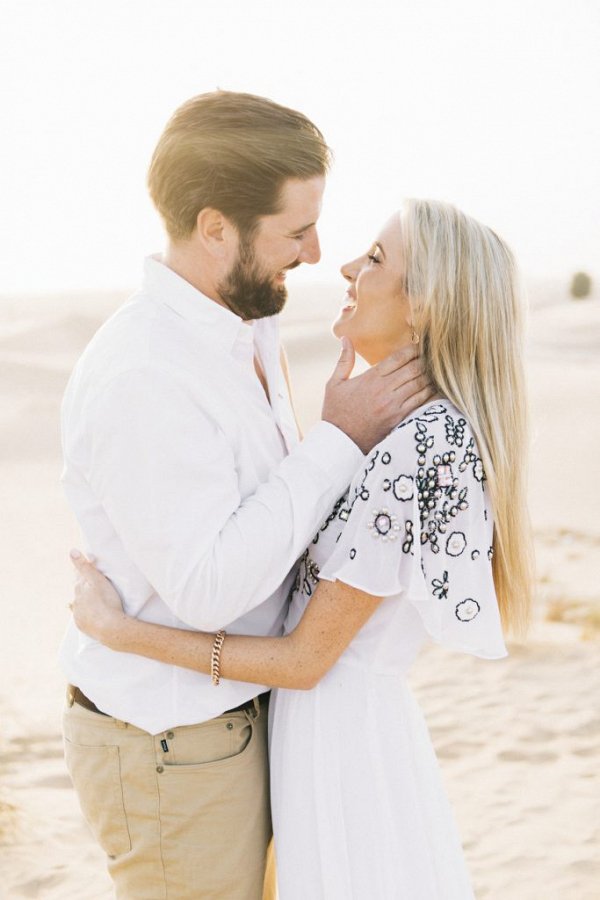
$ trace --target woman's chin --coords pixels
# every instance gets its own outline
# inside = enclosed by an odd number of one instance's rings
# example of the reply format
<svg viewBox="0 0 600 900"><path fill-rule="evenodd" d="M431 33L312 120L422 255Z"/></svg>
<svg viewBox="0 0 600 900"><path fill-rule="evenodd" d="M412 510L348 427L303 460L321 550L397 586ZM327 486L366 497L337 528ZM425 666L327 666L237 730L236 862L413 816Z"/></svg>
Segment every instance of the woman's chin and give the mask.
<svg viewBox="0 0 600 900"><path fill-rule="evenodd" d="M331 332L336 338L341 339L345 334L345 330L342 322L338 318L331 324Z"/></svg>
<svg viewBox="0 0 600 900"><path fill-rule="evenodd" d="M355 353L364 359L363 346L359 336L350 328L345 327L345 323L336 320L331 327L332 334L339 340L343 337L347 337L351 340Z"/></svg>
<svg viewBox="0 0 600 900"><path fill-rule="evenodd" d="M344 336L349 338L352 342L355 353L371 366L382 360L386 355L384 351L378 352L381 348L373 346L373 342L363 340L360 333L360 329L352 328L351 323L341 316L333 322L331 329L332 334L339 340Z"/></svg>
<svg viewBox="0 0 600 900"><path fill-rule="evenodd" d="M360 337L354 333L352 329L344 327L344 323L338 324L337 322L332 325L331 330L334 336L339 340L344 337L347 337L352 343L355 353L359 356L364 357L363 353L361 352L362 344Z"/></svg>
<svg viewBox="0 0 600 900"><path fill-rule="evenodd" d="M357 330L353 321L355 315L356 309L349 306L341 308L336 318L332 323L331 330L335 337L339 339L345 336L350 338L354 343L355 337L354 332Z"/></svg>

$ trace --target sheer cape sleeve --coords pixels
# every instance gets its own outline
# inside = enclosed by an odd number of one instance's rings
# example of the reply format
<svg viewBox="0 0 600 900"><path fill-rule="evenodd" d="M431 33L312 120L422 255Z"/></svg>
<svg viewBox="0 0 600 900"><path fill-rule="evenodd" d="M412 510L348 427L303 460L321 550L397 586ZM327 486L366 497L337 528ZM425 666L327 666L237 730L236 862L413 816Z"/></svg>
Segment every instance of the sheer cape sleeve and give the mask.
<svg viewBox="0 0 600 900"><path fill-rule="evenodd" d="M346 522L333 552L319 574L320 579L343 582L375 596L388 597L399 595L414 606L430 638L444 646L486 658L499 658L507 655L492 574L493 517L485 484L485 476L476 444L466 420L452 404L439 402L422 408L410 419L398 426L374 451L350 487Z"/></svg>

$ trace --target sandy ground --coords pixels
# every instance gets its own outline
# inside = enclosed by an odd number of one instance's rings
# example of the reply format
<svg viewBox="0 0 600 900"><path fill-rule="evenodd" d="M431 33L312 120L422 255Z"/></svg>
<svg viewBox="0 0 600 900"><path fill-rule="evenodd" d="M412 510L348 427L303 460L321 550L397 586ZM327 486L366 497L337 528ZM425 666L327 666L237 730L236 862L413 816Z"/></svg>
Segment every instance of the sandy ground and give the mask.
<svg viewBox="0 0 600 900"><path fill-rule="evenodd" d="M600 529L597 451L600 435L600 299L572 302L549 284L534 293L528 368L534 416L531 504L537 544L539 587L535 630L526 646L511 645L508 659L490 663L428 647L412 672L412 681L424 709L459 823L478 900L600 900L600 887ZM96 328L124 297L86 295L0 300L0 594L3 616L0 754L0 900L104 900L112 895L102 856L89 835L64 768L59 734L64 681L54 659L66 621L72 578L66 551L79 541L78 530L60 490L59 402L70 370ZM327 330L342 290L310 288L296 290L285 316L284 332L292 367L298 411L306 427L318 417L323 385L338 351Z"/></svg>

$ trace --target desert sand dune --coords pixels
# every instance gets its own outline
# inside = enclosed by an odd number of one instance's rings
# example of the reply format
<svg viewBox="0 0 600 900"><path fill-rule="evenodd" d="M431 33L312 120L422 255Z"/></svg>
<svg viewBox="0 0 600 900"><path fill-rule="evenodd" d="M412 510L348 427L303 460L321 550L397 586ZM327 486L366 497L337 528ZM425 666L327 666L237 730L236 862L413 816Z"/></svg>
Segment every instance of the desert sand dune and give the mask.
<svg viewBox="0 0 600 900"><path fill-rule="evenodd" d="M600 437L600 306L598 298L572 303L556 284L536 293L530 322L529 375L534 415L530 502L537 542L539 589L535 628L527 645L511 645L509 658L490 663L428 647L414 668L411 680L424 710L459 824L478 900L598 900L600 896L600 692L600 529L597 448ZM79 542L78 530L60 490L59 404L70 371L88 339L125 296L90 294L0 301L0 399L1 596L5 619L0 714L0 899L101 900L113 896L101 853L87 832L63 764L60 734L63 680L56 664L56 650L67 620L72 579L67 548ZM318 417L323 385L337 356L337 344L327 331L343 289L297 288L284 317L283 332L291 363L298 413L306 427Z"/></svg>

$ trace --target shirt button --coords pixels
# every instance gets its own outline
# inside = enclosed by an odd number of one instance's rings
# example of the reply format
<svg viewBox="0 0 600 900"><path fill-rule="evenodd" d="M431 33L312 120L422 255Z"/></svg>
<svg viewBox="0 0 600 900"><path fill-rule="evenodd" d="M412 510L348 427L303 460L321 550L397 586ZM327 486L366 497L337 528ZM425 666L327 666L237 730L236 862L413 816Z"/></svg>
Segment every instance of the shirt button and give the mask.
<svg viewBox="0 0 600 900"><path fill-rule="evenodd" d="M159 774L164 772L164 767L160 765L156 767L156 770Z"/></svg>
<svg viewBox="0 0 600 900"><path fill-rule="evenodd" d="M169 731L167 734L167 738L169 739L173 739L174 737L175 736L173 731Z"/></svg>
<svg viewBox="0 0 600 900"><path fill-rule="evenodd" d="M227 728L230 730L232 730L234 726L233 727L233 723L229 722L228 724L227 722Z"/></svg>

